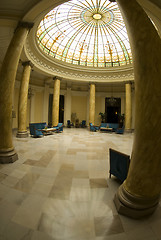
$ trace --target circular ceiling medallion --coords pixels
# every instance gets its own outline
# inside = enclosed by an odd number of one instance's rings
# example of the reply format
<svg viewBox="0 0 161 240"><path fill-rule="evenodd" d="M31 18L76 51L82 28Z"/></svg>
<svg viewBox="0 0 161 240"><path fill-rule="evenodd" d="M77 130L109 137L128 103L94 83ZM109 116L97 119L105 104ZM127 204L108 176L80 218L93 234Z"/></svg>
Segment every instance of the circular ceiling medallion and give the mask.
<svg viewBox="0 0 161 240"><path fill-rule="evenodd" d="M51 10L48 14L47 13L40 23L37 30L37 42L42 51L46 54L60 61L80 66L95 67L112 67L126 65L132 63L132 58L130 46L126 28L119 9L117 3L111 2L108 0L72 0Z"/></svg>
<svg viewBox="0 0 161 240"><path fill-rule="evenodd" d="M93 18L97 20L100 20L102 17L102 15L98 13L97 13L93 15Z"/></svg>

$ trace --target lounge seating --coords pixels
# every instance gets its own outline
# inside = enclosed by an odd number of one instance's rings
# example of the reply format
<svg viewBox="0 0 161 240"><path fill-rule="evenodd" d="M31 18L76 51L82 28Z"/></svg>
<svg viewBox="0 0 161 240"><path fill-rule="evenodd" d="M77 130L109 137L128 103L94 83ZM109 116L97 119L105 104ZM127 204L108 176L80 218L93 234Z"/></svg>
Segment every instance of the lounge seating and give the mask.
<svg viewBox="0 0 161 240"><path fill-rule="evenodd" d="M34 137L38 137L43 136L43 134L41 130L44 129L45 129L46 125L46 122L42 122L44 123L30 123L29 126L30 131L30 135Z"/></svg>
<svg viewBox="0 0 161 240"><path fill-rule="evenodd" d="M34 137L39 137L41 136L50 134L54 132L62 132L63 130L63 123L57 123L59 124L55 127L47 128L47 124L45 122L43 123L30 123L29 126L30 131L30 135Z"/></svg>
<svg viewBox="0 0 161 240"><path fill-rule="evenodd" d="M108 131L113 132L114 132L118 129L119 125L118 123L101 123L100 127L100 131L105 132L110 132Z"/></svg>
<svg viewBox="0 0 161 240"><path fill-rule="evenodd" d="M82 122L80 126L82 127L80 128L86 128L86 120L82 120Z"/></svg>
<svg viewBox="0 0 161 240"><path fill-rule="evenodd" d="M95 131L99 130L99 127L98 126L94 126L91 122L89 125L90 125L90 131L97 132Z"/></svg>
<svg viewBox="0 0 161 240"><path fill-rule="evenodd" d="M58 125L54 127L52 127L56 129L56 132L62 132L63 131L63 127L64 127L63 123L58 123Z"/></svg>
<svg viewBox="0 0 161 240"><path fill-rule="evenodd" d="M117 151L113 149L109 149L110 159L110 169L109 174L110 172L110 177L111 179L111 174L115 176L120 180L123 182L127 177L130 161L130 156L123 153Z"/></svg>
<svg viewBox="0 0 161 240"><path fill-rule="evenodd" d="M118 134L123 134L124 132L124 126L121 128L117 128L115 132Z"/></svg>
<svg viewBox="0 0 161 240"><path fill-rule="evenodd" d="M67 128L71 128L72 125L70 120L67 120Z"/></svg>

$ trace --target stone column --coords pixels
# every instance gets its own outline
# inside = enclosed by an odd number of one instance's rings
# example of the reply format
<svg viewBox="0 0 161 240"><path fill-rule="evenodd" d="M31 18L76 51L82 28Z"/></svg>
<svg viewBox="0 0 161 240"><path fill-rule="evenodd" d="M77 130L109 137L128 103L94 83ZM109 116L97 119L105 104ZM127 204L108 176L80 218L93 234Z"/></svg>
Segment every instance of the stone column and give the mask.
<svg viewBox="0 0 161 240"><path fill-rule="evenodd" d="M49 103L49 85L47 84L45 84L44 93L43 108L43 122L46 122L48 125L48 117Z"/></svg>
<svg viewBox="0 0 161 240"><path fill-rule="evenodd" d="M95 118L95 84L91 83L93 84L90 84L90 92L89 107L89 123L90 123L94 124Z"/></svg>
<svg viewBox="0 0 161 240"><path fill-rule="evenodd" d="M115 204L119 213L135 218L140 218L150 214L156 209L158 203L161 190L161 130L161 112L160 108L161 104L161 69L160 65L161 47L161 40L155 28L145 12L136 0L126 1L128 0L117 0L125 21L129 36L133 55L135 80L135 127L134 140L130 166L127 178L120 187L115 197Z"/></svg>
<svg viewBox="0 0 161 240"><path fill-rule="evenodd" d="M24 138L28 137L27 126L26 127L27 117L27 109L28 93L28 89L30 76L31 70L31 65L30 61L28 61L23 63L22 62L23 68L24 66L23 72L20 89L19 97L18 114L18 128L17 137L20 138Z"/></svg>
<svg viewBox="0 0 161 240"><path fill-rule="evenodd" d="M126 132L131 132L132 115L132 108L131 93L131 83L126 83L125 85L126 97L125 102L126 100L125 113L125 128Z"/></svg>
<svg viewBox="0 0 161 240"><path fill-rule="evenodd" d="M57 126L59 121L59 106L60 90L60 80L56 78L54 78L54 87L53 98L53 102L52 117L52 126Z"/></svg>
<svg viewBox="0 0 161 240"><path fill-rule="evenodd" d="M20 22L17 27L14 34L7 51L4 60L2 64L0 75L0 135L1 133L0 142L0 163L8 163L13 162L18 159L18 156L14 149L12 141L12 101L14 90L14 86L17 69L21 52L29 30L33 25L32 23Z"/></svg>

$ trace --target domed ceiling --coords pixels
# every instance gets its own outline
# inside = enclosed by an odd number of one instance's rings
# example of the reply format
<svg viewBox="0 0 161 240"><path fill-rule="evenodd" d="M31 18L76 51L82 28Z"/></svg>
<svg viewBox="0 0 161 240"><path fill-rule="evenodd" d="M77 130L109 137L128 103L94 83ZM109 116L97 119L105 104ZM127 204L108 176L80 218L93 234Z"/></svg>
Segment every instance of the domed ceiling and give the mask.
<svg viewBox="0 0 161 240"><path fill-rule="evenodd" d="M119 9L117 3L111 2L107 0L72 0L53 9L47 14L45 16L40 23L37 29L36 37L39 46L44 53L58 60L68 63L80 66L101 68L102 67L112 67L132 64L132 56L129 41L127 34L126 28Z"/></svg>

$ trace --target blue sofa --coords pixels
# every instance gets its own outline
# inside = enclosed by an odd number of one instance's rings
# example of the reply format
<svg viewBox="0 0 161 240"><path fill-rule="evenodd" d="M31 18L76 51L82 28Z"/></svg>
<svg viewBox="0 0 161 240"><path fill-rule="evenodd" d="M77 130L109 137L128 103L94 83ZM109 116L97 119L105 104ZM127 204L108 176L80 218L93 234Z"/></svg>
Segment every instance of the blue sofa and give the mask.
<svg viewBox="0 0 161 240"><path fill-rule="evenodd" d="M100 127L100 131L105 131L103 132L108 131L110 130L108 129L113 129L111 130L115 132L119 127L119 124L117 123L101 123Z"/></svg>
<svg viewBox="0 0 161 240"><path fill-rule="evenodd" d="M46 122L42 122L44 123L31 123L29 124L30 134L31 136L36 137L43 136L42 130L41 132L39 129L43 129L47 126Z"/></svg>

